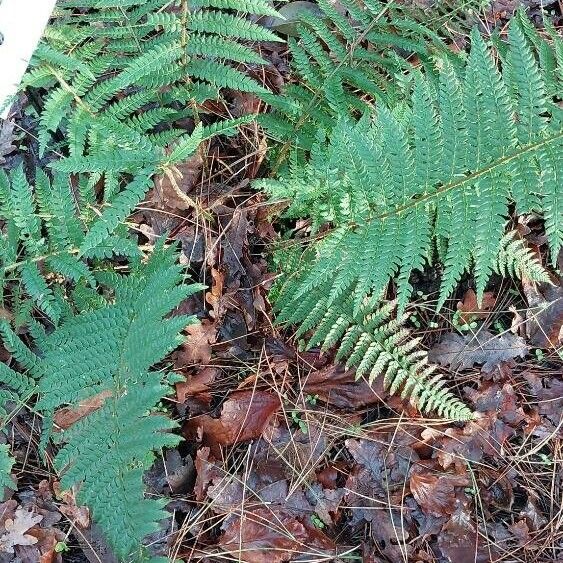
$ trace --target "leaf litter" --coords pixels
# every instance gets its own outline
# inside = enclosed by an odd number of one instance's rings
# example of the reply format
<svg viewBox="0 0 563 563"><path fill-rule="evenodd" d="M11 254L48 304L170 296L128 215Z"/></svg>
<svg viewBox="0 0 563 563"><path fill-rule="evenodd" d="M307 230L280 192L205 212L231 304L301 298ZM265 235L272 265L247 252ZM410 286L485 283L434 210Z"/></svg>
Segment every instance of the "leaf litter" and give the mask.
<svg viewBox="0 0 563 563"><path fill-rule="evenodd" d="M466 291L448 313L466 323L479 322L472 334L453 333L450 324L441 324L436 334L424 335L433 359L459 376L458 390L476 411L476 418L462 425L426 420L398 397L390 398L379 380L370 385L316 350L301 354L288 333L273 325L267 291L272 282L265 251L280 241L263 199L249 190L249 180L258 175L268 145L258 129L249 134L204 148L169 175L157 178L152 192L133 217L142 244L151 245L164 233L181 246L183 263L207 289L205 296L192 295L177 313L195 314L202 324L186 327L184 345L170 357L170 367L177 377L175 400L165 404L186 438L184 444L165 453L148 479L153 494L168 497L170 517L163 534L154 540L161 553L196 561L232 560L253 563L307 560L397 562L557 561L563 554L560 531L562 462L563 362L557 354L561 333L561 279L552 286L522 284L525 301L515 301L524 326L519 335L492 327L492 320L505 315L501 287L492 287L478 306L474 290ZM61 491L55 475L39 483L28 481L29 459L39 456L31 436L36 423L27 412L17 414L12 425L13 449L25 479L22 491L0 505L0 561L62 562L57 542L71 543L71 555L94 561L113 561L86 510L76 504L75 491ZM64 430L101 406L107 397L103 392L55 413L55 424ZM218 114L263 109L252 95L232 94L232 109L217 102ZM280 86L287 68L279 50L264 53L272 59L267 78ZM0 158L9 157L14 149L13 127L5 122L0 133ZM532 354L537 347L548 351L542 361ZM294 4L311 10L309 1Z"/></svg>

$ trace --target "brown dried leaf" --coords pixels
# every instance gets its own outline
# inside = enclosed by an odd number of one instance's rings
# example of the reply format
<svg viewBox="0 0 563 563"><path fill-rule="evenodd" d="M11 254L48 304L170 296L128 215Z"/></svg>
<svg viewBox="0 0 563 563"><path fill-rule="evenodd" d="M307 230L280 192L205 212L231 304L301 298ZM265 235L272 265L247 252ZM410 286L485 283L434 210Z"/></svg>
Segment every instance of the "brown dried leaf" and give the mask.
<svg viewBox="0 0 563 563"><path fill-rule="evenodd" d="M465 294L462 301L457 302L457 310L461 312L461 320L466 323L472 322L470 320L487 318L488 314L495 307L496 299L492 292L484 292L481 306L478 305L476 293L472 289L468 289Z"/></svg>
<svg viewBox="0 0 563 563"><path fill-rule="evenodd" d="M489 563L496 559L494 550L484 544L485 540L477 533L476 527L472 520L470 510L465 506L460 504L450 519L444 526L441 533L438 536L438 545L442 553L450 563Z"/></svg>
<svg viewBox="0 0 563 563"><path fill-rule="evenodd" d="M377 378L371 386L365 379L356 380L354 370L346 370L340 365L331 365L325 368L314 371L307 377L303 389L304 395L317 395L321 401L338 408L351 409L385 401L388 397L388 393L384 390L382 378Z"/></svg>
<svg viewBox="0 0 563 563"><path fill-rule="evenodd" d="M83 418L102 407L106 400L108 398L112 395L111 391L107 390L80 402L77 407L69 407L63 408L57 411L54 416L54 424L58 429L65 430Z"/></svg>
<svg viewBox="0 0 563 563"><path fill-rule="evenodd" d="M489 373L503 362L519 357L525 357L528 349L523 339L511 333L505 333L501 335L494 335L486 330L480 330L476 335L470 334L463 336L456 333L448 333L442 338L441 342L435 345L429 352L428 358L432 362L450 366L454 370L474 367L473 364L483 364L482 371Z"/></svg>
<svg viewBox="0 0 563 563"><path fill-rule="evenodd" d="M216 342L217 334L217 328L215 324L205 319L201 323L193 324L186 327L186 332L188 333L188 337L175 356L175 364L177 368L196 365L207 364L211 360L212 352L211 345Z"/></svg>
<svg viewBox="0 0 563 563"><path fill-rule="evenodd" d="M466 476L446 474L432 474L428 472L422 473L417 471L410 475L410 489L415 499L424 511L437 517L451 515L456 507L457 500L455 493L456 487L464 487L469 485L469 480Z"/></svg>
<svg viewBox="0 0 563 563"><path fill-rule="evenodd" d="M557 285L535 284L525 279L522 280L523 288L528 304L526 331L529 340L530 346L538 348L558 348L563 341L563 277Z"/></svg>
<svg viewBox="0 0 563 563"><path fill-rule="evenodd" d="M186 210L194 207L194 201L187 195L194 187L201 173L203 166L203 149L201 146L197 152L184 162L174 167L169 174L163 174L155 179L155 187L153 195L153 200L160 206L166 209L179 210Z"/></svg>
<svg viewBox="0 0 563 563"><path fill-rule="evenodd" d="M75 494L73 490L62 490L59 481L55 481L53 484L53 489L56 496L63 502L59 507L60 512L68 518L74 525L78 525L81 529L85 529L89 527L90 523L90 518L89 509L84 506L78 506L76 502Z"/></svg>
<svg viewBox="0 0 563 563"><path fill-rule="evenodd" d="M214 309L210 312L210 316L216 320L220 319L223 317L227 307L225 302L224 295L225 274L221 271L211 267L212 283L211 290L205 294L205 300Z"/></svg>
<svg viewBox="0 0 563 563"><path fill-rule="evenodd" d="M521 406L518 406L518 398L512 385L506 383L502 386L496 383L487 382L483 382L477 390L470 388L464 388L465 393L474 404L476 411L488 413L498 413L499 418L516 428L521 422L527 418Z"/></svg>
<svg viewBox="0 0 563 563"><path fill-rule="evenodd" d="M404 550L410 551L409 539L414 532L413 523L408 512L396 509L380 510L383 505L401 506L403 502L403 488L412 463L416 463L419 458L410 445L415 439L399 431L394 437L384 434L375 434L372 440L346 440L345 445L356 462L346 481L346 502L351 508L354 522L358 523L363 521L371 523L371 533L374 540L384 546L381 550L384 555L393 560L401 561L404 557ZM398 538L403 546L397 545Z"/></svg>
<svg viewBox="0 0 563 563"><path fill-rule="evenodd" d="M250 228L247 209L238 206L231 215L220 216L220 222L225 232L224 240L222 242L222 250L223 252L221 264L226 270L226 278L225 282L228 288L237 287L240 282L241 275L245 274L245 269L241 261L243 259L244 249L248 242L248 232Z"/></svg>
<svg viewBox="0 0 563 563"><path fill-rule="evenodd" d="M249 563L280 563L291 561L299 553L307 554L308 559L330 560L326 557L335 555L336 548L333 542L324 533L310 525L305 524L290 514L283 511L275 512L267 508L260 508L253 511L245 512L244 517L233 516L224 526L226 530L220 539L219 544L225 551L236 556L238 561Z"/></svg>
<svg viewBox="0 0 563 563"><path fill-rule="evenodd" d="M13 132L14 126L14 122L9 120L1 120L0 131L0 164L4 164L6 161L5 157L13 152L17 148L13 145L14 137L15 137Z"/></svg>
<svg viewBox="0 0 563 563"><path fill-rule="evenodd" d="M485 454L494 458L503 456L503 449L505 441L515 435L515 430L510 426L497 418L497 413L490 413L473 421L468 422L463 428L448 427L445 431L442 438L435 440L436 458L444 469L455 466L458 473L465 471L468 462L479 463Z"/></svg>
<svg viewBox="0 0 563 563"><path fill-rule="evenodd" d="M219 369L212 367L205 367L193 376L190 375L186 381L177 383L175 387L176 391L177 401L181 404L185 402L187 398L197 396L197 398L203 402L209 403L211 400L211 392L210 394L211 385L219 374Z"/></svg>
<svg viewBox="0 0 563 563"><path fill-rule="evenodd" d="M223 405L220 418L213 418L207 415L192 418L187 421L183 429L184 434L191 439L201 435L203 444L210 447L212 451L219 452L219 447L259 438L271 419L280 406L279 398L274 394L264 391L235 391Z"/></svg>
<svg viewBox="0 0 563 563"><path fill-rule="evenodd" d="M518 544L521 546L528 544L530 540L530 530L525 520L521 520L513 524L508 525L508 529L514 536L518 540Z"/></svg>

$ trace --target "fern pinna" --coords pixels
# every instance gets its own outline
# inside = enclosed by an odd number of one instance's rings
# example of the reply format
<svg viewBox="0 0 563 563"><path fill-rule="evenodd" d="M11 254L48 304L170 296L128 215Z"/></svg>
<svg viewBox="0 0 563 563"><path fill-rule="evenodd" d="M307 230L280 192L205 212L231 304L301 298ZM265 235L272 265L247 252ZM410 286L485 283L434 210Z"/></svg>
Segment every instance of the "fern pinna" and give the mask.
<svg viewBox="0 0 563 563"><path fill-rule="evenodd" d="M56 470L62 473L62 487L78 487L78 501L90 507L93 516L121 560L131 560L141 553L141 542L146 535L158 530L158 523L165 518L164 501L145 498L142 473L152 465L154 453L165 447L177 444L180 438L169 431L176 425L167 417L156 412L156 407L169 391L168 383L175 381L173 375L150 369L181 342L180 331L196 320L192 317L168 315L182 300L202 287L183 283L182 269L177 263L174 249L157 248L146 263L137 259L128 275L120 275L109 271L97 273L106 297L86 311L66 317L57 329L36 339L33 351L25 346L5 321L1 327L6 345L21 368L26 370L26 377L5 365L1 371L8 371L13 384L22 387L30 378L35 381L39 399L35 407L49 422L58 408L75 404L106 391L108 396L102 407L82 419L67 430L53 435L62 446L54 460ZM51 427L46 423L44 440L51 432Z"/></svg>
<svg viewBox="0 0 563 563"><path fill-rule="evenodd" d="M275 199L289 201L289 217L311 217L314 231L329 225L332 230L307 252L282 287L277 302L280 321L302 324L301 334L313 329L321 330L322 338L313 336L312 345L327 339L331 344L357 330L337 321L339 309L349 308L351 318L365 318L371 307L375 313L391 279L395 279L399 316L404 311L411 295L410 277L436 255L443 269L438 308L442 306L463 274L473 264L479 300L492 273L523 275L537 281L549 281L546 272L513 234L505 235L509 206L514 203L518 213L542 212L553 264L562 245L563 114L553 95L560 92L563 64L560 37L548 43L520 16L510 23L508 46L499 52L502 70L498 69L492 53L476 30L471 33L471 52L462 73L446 58L436 59L436 76L414 71L411 102L391 109L380 103L373 120L368 114L357 122L343 118L320 136L307 160L297 151L287 178L261 182ZM408 384L402 392L420 403L426 385L434 385L422 372L420 386ZM353 346L339 356L358 359ZM367 360L372 376L381 372Z"/></svg>

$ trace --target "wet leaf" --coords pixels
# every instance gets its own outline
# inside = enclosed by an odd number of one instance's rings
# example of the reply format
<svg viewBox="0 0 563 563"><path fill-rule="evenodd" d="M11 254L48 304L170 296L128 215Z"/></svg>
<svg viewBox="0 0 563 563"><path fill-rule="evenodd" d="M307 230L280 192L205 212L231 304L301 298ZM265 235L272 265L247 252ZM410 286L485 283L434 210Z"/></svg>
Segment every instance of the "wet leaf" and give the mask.
<svg viewBox="0 0 563 563"><path fill-rule="evenodd" d="M13 131L14 129L14 122L9 120L1 120L0 131L0 164L4 164L6 161L5 157L13 152L16 148L13 144L15 136Z"/></svg>
<svg viewBox="0 0 563 563"><path fill-rule="evenodd" d="M316 560L320 559L327 560L327 556L335 556L335 545L326 535L311 524L302 522L293 516L282 511L274 512L266 508L256 510L244 513L244 517L233 516L224 526L225 531L220 539L219 544L228 554L235 555L238 561L249 563L280 563L292 560L295 553L304 553L308 555L308 559Z"/></svg>
<svg viewBox="0 0 563 563"><path fill-rule="evenodd" d="M524 291L529 307L526 313L526 331L530 346L538 348L557 348L563 341L563 277L556 285L540 284L534 284L524 279L522 283Z"/></svg>
<svg viewBox="0 0 563 563"><path fill-rule="evenodd" d="M229 399L223 404L219 418L213 418L207 414L188 420L184 427L184 434L191 439L201 434L203 444L211 447L212 451L218 452L220 446L224 446L246 441L260 437L272 416L276 413L280 406L279 398L274 394L263 391L236 391L230 395Z"/></svg>
<svg viewBox="0 0 563 563"><path fill-rule="evenodd" d="M200 323L196 324L192 324L186 327L187 339L176 354L175 359L175 365L178 367L206 364L210 362L212 353L211 345L216 342L217 329L215 324L205 319Z"/></svg>
<svg viewBox="0 0 563 563"><path fill-rule="evenodd" d="M64 431L83 418L102 407L106 400L108 398L112 395L111 391L107 390L82 401L75 407L69 407L63 408L57 411L54 416L54 425Z"/></svg>
<svg viewBox="0 0 563 563"><path fill-rule="evenodd" d="M465 506L460 504L450 519L444 526L441 534L438 535L438 545L442 553L450 563L489 563L496 559L494 550L485 545L485 540L477 533L475 524L472 519L470 510Z"/></svg>
<svg viewBox="0 0 563 563"><path fill-rule="evenodd" d="M212 367L206 367L197 372L195 375L189 375L186 381L177 383L176 390L177 402L184 403L187 398L195 397L202 402L209 404L211 401L211 388L214 381L219 374L219 369Z"/></svg>
<svg viewBox="0 0 563 563"><path fill-rule="evenodd" d="M524 358L528 352L528 348L522 338L510 333L505 333L501 335L494 335L486 330L480 330L476 335L470 334L463 336L456 333L447 333L440 342L429 351L429 361L450 367L455 370L470 368L477 364L483 364L482 371L490 372L504 362L519 357Z"/></svg>
<svg viewBox="0 0 563 563"><path fill-rule="evenodd" d="M456 507L457 501L455 493L457 488L461 487L465 487L469 485L469 480L467 476L454 475L439 473L433 474L428 471L423 472L419 471L424 467L419 467L417 471L412 473L409 481L410 489L415 499L425 512L435 516L442 516L451 515Z"/></svg>
<svg viewBox="0 0 563 563"><path fill-rule="evenodd" d="M382 379L378 377L371 386L365 379L356 380L354 370L346 370L340 365L331 365L325 368L314 371L306 378L303 388L303 394L317 396L322 401L337 408L352 409L371 404L385 401L388 397L388 393L384 390Z"/></svg>

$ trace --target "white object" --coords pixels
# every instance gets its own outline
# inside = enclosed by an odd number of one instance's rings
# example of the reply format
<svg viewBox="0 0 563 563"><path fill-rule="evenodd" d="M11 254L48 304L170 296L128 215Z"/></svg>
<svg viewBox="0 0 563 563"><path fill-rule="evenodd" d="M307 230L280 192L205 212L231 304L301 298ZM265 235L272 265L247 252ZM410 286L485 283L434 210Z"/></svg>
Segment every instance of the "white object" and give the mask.
<svg viewBox="0 0 563 563"><path fill-rule="evenodd" d="M0 0L0 31L3 41L0 47L0 108L5 108L0 114L1 119L7 119L11 104L7 103L17 92L18 88L32 55L38 44L55 6L57 0Z"/></svg>

